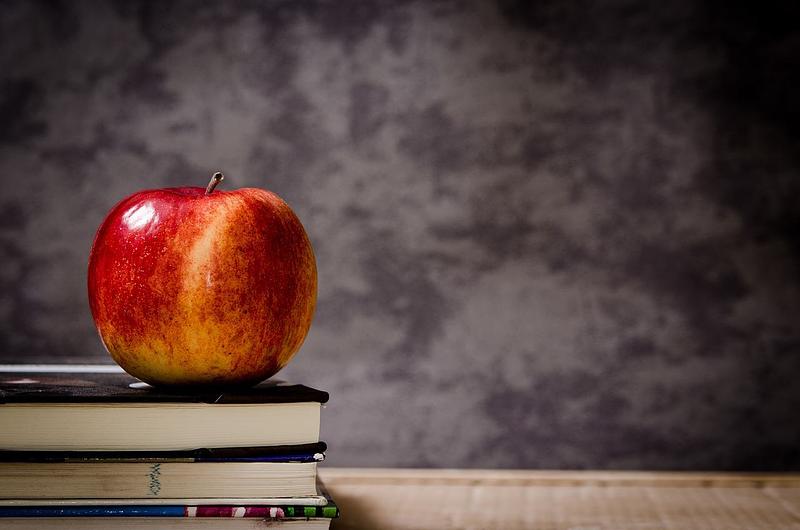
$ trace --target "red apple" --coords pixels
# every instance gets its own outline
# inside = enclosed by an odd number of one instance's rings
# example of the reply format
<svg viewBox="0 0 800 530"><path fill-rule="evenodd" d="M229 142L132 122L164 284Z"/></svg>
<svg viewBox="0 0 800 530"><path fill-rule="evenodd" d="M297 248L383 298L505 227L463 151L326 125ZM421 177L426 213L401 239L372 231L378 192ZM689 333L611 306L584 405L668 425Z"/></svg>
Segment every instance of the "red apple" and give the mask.
<svg viewBox="0 0 800 530"><path fill-rule="evenodd" d="M101 339L113 359L129 373L153 385L221 385L252 384L269 377L286 365L304 341L310 326L316 301L317 277L314 253L304 228L291 208L278 196L262 189L246 188L228 192L213 190L223 175L216 173L206 189L198 187L171 188L143 191L124 199L111 210L96 234L89 261L88 288L91 311Z"/></svg>

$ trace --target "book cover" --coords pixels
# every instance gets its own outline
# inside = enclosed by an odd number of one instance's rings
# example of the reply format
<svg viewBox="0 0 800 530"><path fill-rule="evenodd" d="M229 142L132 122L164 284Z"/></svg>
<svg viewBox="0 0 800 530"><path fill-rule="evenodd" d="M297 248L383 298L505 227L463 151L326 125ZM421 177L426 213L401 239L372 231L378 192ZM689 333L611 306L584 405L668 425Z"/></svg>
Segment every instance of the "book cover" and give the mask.
<svg viewBox="0 0 800 530"><path fill-rule="evenodd" d="M185 451L116 451L112 452L96 451L6 451L0 450L0 462L67 462L71 463L92 462L227 462L322 462L327 445L323 442L309 444L275 446L251 447L203 448Z"/></svg>
<svg viewBox="0 0 800 530"><path fill-rule="evenodd" d="M310 402L327 403L329 393L298 384L291 384L278 380L269 380L248 388L205 390L196 393L188 389L161 389L150 386L129 375L116 365L0 365L0 404L9 403L193 403L226 404L289 403Z"/></svg>

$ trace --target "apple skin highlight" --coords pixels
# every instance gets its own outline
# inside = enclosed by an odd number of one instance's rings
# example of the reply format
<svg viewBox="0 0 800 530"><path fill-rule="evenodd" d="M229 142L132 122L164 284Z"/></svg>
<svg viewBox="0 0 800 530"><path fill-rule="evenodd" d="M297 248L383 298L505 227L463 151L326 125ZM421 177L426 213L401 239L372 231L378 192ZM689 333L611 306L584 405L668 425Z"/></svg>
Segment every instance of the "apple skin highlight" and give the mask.
<svg viewBox="0 0 800 530"><path fill-rule="evenodd" d="M100 336L111 357L129 373L152 385L251 385L269 377L286 365L303 343L311 324L317 296L317 272L314 254L306 232L296 215L282 199L270 192L254 188L209 192L197 186L143 191L124 199L111 210L96 234L89 259L88 288L91 311Z"/></svg>

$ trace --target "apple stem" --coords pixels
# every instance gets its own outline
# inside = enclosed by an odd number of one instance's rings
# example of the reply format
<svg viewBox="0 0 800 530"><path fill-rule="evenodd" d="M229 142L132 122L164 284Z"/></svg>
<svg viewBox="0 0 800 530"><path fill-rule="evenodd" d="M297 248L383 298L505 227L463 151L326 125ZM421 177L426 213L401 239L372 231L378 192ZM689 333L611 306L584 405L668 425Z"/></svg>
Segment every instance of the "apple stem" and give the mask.
<svg viewBox="0 0 800 530"><path fill-rule="evenodd" d="M210 195L214 190L219 183L224 180L224 175L220 172L215 172L212 176L207 186L205 191L205 195Z"/></svg>

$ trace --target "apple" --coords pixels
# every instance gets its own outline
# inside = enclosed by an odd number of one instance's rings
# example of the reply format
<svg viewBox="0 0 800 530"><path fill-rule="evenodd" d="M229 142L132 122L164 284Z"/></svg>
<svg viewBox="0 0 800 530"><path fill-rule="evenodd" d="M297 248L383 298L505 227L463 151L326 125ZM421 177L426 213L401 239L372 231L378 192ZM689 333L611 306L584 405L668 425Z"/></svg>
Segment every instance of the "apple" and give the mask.
<svg viewBox="0 0 800 530"><path fill-rule="evenodd" d="M88 291L92 315L103 344L113 359L128 373L152 385L204 385L215 386L250 385L270 377L287 364L303 343L310 327L317 296L317 271L313 250L303 226L288 204L272 192L254 188L215 192L215 187L225 177L216 172L207 186L157 189L138 192L121 201L111 210L97 231L89 258Z"/></svg>

